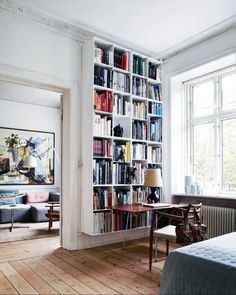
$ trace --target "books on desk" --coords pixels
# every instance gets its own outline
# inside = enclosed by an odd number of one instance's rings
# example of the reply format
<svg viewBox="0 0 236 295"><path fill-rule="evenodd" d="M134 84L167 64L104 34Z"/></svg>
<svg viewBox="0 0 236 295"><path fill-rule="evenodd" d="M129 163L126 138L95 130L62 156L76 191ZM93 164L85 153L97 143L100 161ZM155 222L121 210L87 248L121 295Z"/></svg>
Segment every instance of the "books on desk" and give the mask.
<svg viewBox="0 0 236 295"><path fill-rule="evenodd" d="M170 207L170 204L164 203L142 203L143 206L155 208L163 208Z"/></svg>

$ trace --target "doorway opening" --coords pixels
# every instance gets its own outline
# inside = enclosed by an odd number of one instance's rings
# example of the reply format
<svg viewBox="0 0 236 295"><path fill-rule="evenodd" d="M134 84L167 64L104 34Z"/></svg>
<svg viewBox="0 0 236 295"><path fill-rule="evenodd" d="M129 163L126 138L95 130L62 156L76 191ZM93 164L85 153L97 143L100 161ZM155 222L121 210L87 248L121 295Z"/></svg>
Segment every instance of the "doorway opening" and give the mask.
<svg viewBox="0 0 236 295"><path fill-rule="evenodd" d="M59 218L55 218L62 214L62 212L53 218L52 223L48 222L48 214L53 202L54 211L60 210L62 181L62 163L61 159L62 133L63 92L59 90L52 90L44 87L40 88L35 86L29 82L24 84L17 81L4 81L3 78L0 82L0 242L7 242L44 237L58 236L58 240L62 235Z"/></svg>

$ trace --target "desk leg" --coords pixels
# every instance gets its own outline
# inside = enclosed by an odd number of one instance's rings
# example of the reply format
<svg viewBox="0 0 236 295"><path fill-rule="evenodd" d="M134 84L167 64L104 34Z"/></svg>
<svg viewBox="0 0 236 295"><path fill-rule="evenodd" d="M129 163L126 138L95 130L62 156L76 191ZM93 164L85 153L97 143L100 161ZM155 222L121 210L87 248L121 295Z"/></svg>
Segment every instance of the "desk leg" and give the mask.
<svg viewBox="0 0 236 295"><path fill-rule="evenodd" d="M153 244L153 236L154 226L156 214L156 211L153 211L152 213L152 217L150 231L150 237L149 252L149 271L151 271L152 267L152 260Z"/></svg>
<svg viewBox="0 0 236 295"><path fill-rule="evenodd" d="M128 212L127 213L126 228L125 230L124 237L123 245L122 250L124 250L125 249L126 237L127 232L128 228L128 223L130 218L130 214L132 213Z"/></svg>

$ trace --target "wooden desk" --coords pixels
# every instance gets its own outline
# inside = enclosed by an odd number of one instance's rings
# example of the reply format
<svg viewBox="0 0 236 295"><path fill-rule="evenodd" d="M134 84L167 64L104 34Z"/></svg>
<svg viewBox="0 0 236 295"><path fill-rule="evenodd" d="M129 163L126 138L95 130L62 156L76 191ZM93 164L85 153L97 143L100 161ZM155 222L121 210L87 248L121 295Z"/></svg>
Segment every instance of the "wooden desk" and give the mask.
<svg viewBox="0 0 236 295"><path fill-rule="evenodd" d="M126 239L126 234L128 227L128 221L132 213L142 213L150 211L152 212L151 225L150 229L149 250L149 271L151 271L152 266L152 262L153 242L153 237L154 225L156 217L156 214L158 214L158 210L162 210L179 207L183 207L186 205L170 204L165 204L157 203L156 207L146 206L138 204L130 205L120 205L112 207L113 212L114 211L118 211L127 212L128 214L126 222L125 237L124 236L123 248L123 250L125 245Z"/></svg>

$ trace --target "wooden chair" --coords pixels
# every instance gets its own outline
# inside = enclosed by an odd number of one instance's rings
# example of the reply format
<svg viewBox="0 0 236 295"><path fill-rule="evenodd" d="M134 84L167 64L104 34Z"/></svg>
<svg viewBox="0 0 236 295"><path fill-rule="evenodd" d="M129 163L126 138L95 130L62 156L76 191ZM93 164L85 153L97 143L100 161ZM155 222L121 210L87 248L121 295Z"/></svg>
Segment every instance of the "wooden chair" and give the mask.
<svg viewBox="0 0 236 295"><path fill-rule="evenodd" d="M197 213L200 218L200 212L202 204L203 203L198 203L200 204L191 204L186 208L173 208L171 214L163 212L158 212L159 215L164 216L169 218L169 225L166 226L162 228L155 230L154 229L153 235L155 242L155 259L157 262L157 248L158 240L162 240L162 239L166 240L166 256L168 256L169 252L169 242L176 242L176 227L175 225L171 225L172 220L175 220L180 223L184 223L189 222L187 223L193 224L195 220L195 214Z"/></svg>
<svg viewBox="0 0 236 295"><path fill-rule="evenodd" d="M59 220L60 218L60 203L58 202L48 202L48 205L45 206L49 208L48 210L48 214L47 212L46 215L49 219L49 225L48 230L50 233L50 231L52 227L54 219L55 220ZM56 208L57 208L57 210L53 210Z"/></svg>

